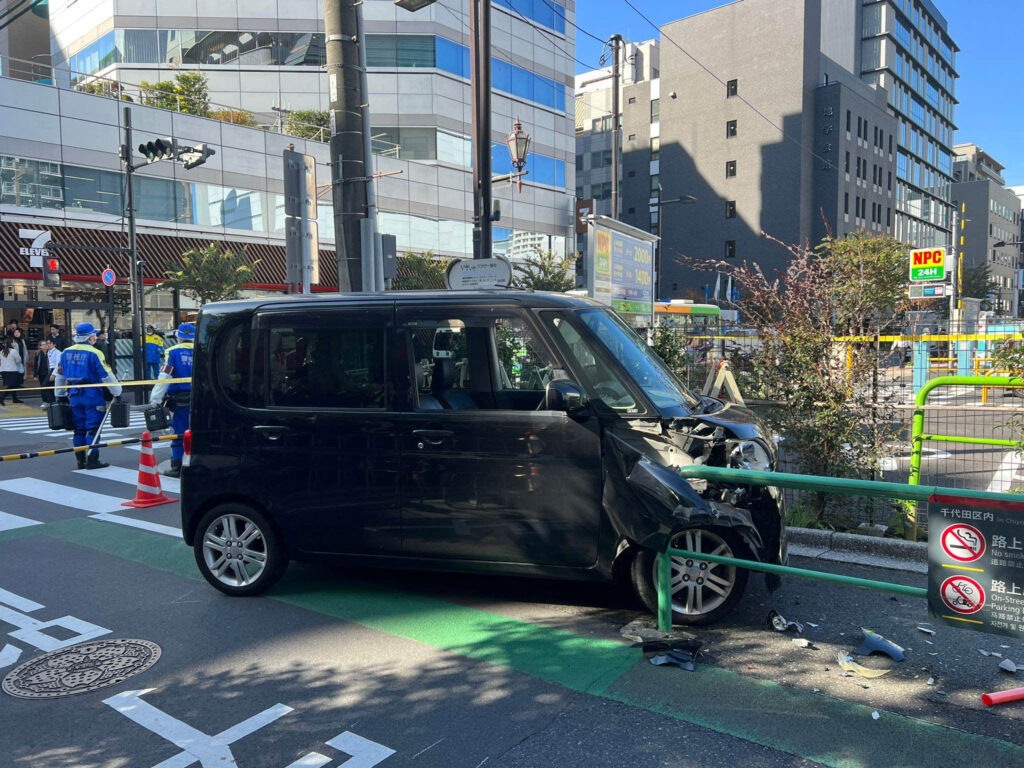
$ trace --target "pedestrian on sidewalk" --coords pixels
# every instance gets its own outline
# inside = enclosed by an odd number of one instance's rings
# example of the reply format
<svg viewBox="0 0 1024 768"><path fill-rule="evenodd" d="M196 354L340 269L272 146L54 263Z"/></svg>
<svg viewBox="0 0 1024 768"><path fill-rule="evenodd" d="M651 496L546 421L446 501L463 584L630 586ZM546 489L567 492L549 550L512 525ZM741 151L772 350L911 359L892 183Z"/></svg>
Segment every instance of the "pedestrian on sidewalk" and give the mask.
<svg viewBox="0 0 1024 768"><path fill-rule="evenodd" d="M52 342L46 339L40 341L35 360L34 371L40 387L45 387L52 386L53 375L56 369L55 365L51 371L49 351L54 348ZM55 398L53 391L43 389L41 393L43 405L54 402ZM59 359L59 351L57 354Z"/></svg>
<svg viewBox="0 0 1024 768"><path fill-rule="evenodd" d="M19 367L19 377L16 386L19 388L24 386L24 381L28 357L28 348L22 332L20 328L15 327L12 332L15 342L18 346L21 359Z"/></svg>
<svg viewBox="0 0 1024 768"><path fill-rule="evenodd" d="M63 334L60 327L55 324L50 324L50 339L55 345L57 350L61 352L69 345L66 338Z"/></svg>
<svg viewBox="0 0 1024 768"><path fill-rule="evenodd" d="M4 391L0 392L0 406L5 406L7 394L11 394L14 403L21 403L16 391L12 392L7 391L17 389L19 377L19 368L23 369L23 363L19 348L12 333L6 334L0 347L0 377L2 381Z"/></svg>
<svg viewBox="0 0 1024 768"><path fill-rule="evenodd" d="M96 332L92 325L86 322L78 325L75 330L74 344L62 352L56 375L56 388L55 393L58 398L67 398L71 406L74 429L73 446L78 447L91 445L103 420L105 410L103 390L107 389L113 397L118 398L122 391L116 377L93 345L96 339ZM99 461L99 451L94 447L86 459L85 452L75 452L78 469L99 469L110 466ZM106 387L81 387L82 384L105 384Z"/></svg>

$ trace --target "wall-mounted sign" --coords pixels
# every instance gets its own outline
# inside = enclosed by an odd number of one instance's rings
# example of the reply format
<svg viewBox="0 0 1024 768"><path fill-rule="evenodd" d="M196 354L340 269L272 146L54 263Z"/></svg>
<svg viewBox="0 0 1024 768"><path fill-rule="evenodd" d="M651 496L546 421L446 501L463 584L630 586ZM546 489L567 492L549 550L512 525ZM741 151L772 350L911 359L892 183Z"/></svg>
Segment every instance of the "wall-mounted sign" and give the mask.
<svg viewBox="0 0 1024 768"><path fill-rule="evenodd" d="M588 267L586 271L588 282L588 294L619 312L631 314L651 314L652 308L654 269L654 245L656 238L640 230L602 216L597 216L590 219L588 230Z"/></svg>
<svg viewBox="0 0 1024 768"><path fill-rule="evenodd" d="M20 247L19 254L23 256L28 256L30 260L30 267L35 268L43 268L43 258L48 258L50 254L47 246L48 246L51 240L51 233L47 231L27 229L19 229L19 237L25 239L32 239L32 244L28 247Z"/></svg>
<svg viewBox="0 0 1024 768"><path fill-rule="evenodd" d="M460 290L502 289L512 287L512 267L509 261L501 256L487 259L455 259L449 264L446 274L446 282L449 289Z"/></svg>

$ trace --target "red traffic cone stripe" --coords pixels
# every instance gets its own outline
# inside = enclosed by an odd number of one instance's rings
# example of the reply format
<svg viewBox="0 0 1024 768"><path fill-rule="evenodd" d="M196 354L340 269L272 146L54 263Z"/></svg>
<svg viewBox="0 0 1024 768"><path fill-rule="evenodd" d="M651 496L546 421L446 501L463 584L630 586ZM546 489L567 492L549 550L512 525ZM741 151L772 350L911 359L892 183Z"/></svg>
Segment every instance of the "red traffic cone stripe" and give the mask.
<svg viewBox="0 0 1024 768"><path fill-rule="evenodd" d="M121 503L123 507L145 508L175 502L162 492L156 466L155 456L150 432L147 430L142 433L139 471L136 496L133 500Z"/></svg>

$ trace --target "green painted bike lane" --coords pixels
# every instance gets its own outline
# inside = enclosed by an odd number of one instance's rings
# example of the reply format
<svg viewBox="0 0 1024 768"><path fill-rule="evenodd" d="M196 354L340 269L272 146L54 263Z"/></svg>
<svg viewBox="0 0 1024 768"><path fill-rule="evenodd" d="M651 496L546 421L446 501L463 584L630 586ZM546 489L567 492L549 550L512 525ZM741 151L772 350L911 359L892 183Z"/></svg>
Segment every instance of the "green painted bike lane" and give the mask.
<svg viewBox="0 0 1024 768"><path fill-rule="evenodd" d="M1005 765L1024 764L1024 746L883 710L875 721L873 708L703 664L694 672L654 667L644 662L638 650L616 642L592 638L455 604L436 598L363 585L349 586L309 568L293 566L285 580L267 594L267 598L558 684L579 693L595 695L837 768L886 765L933 766L961 762L969 756L976 764ZM84 518L72 519L0 533L0 544L27 536L44 535L66 543L98 551L201 582L190 548L178 539Z"/></svg>

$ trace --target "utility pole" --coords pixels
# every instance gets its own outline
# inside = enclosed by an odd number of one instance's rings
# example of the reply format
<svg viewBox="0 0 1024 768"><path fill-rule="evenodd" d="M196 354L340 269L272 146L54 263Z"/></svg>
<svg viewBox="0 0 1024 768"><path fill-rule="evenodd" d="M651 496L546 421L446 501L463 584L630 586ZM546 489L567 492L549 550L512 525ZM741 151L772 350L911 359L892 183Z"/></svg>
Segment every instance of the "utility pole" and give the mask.
<svg viewBox="0 0 1024 768"><path fill-rule="evenodd" d="M949 325L948 330L950 334L959 332L959 327L954 331L954 324L959 321L959 309L961 302L961 263L960 248L963 244L963 237L961 232L966 222L962 219L965 212L965 203L961 203L960 209L954 207L952 219L952 230L950 259L952 268L949 307Z"/></svg>
<svg viewBox="0 0 1024 768"><path fill-rule="evenodd" d="M324 11L329 105L331 177L338 285L340 291L363 290L363 278L361 240L361 220L366 216L366 186L349 180L370 177L369 158L364 156L362 111L364 96L360 85L358 19L358 0L324 0Z"/></svg>
<svg viewBox="0 0 1024 768"><path fill-rule="evenodd" d="M143 334L144 330L144 295L139 287L142 283L142 267L138 259L137 249L133 175L135 170L132 160L132 134L131 107L124 107L124 126L125 142L121 148L121 158L124 165L126 177L126 213L128 221L128 244L130 295L132 323L133 373L135 381L143 380L144 376L143 357L145 346ZM136 390L137 395L143 390Z"/></svg>
<svg viewBox="0 0 1024 768"><path fill-rule="evenodd" d="M611 166L611 218L618 220L619 212L619 165L621 124L620 115L620 92L621 80L620 59L622 44L622 37L618 34L613 34L610 39L612 51L612 133Z"/></svg>
<svg viewBox="0 0 1024 768"><path fill-rule="evenodd" d="M473 259L488 259L492 257L493 244L491 224L492 220L491 109L491 19L490 0L470 0L470 34L471 40L470 59L472 75L472 102L473 116L472 123L474 200Z"/></svg>

